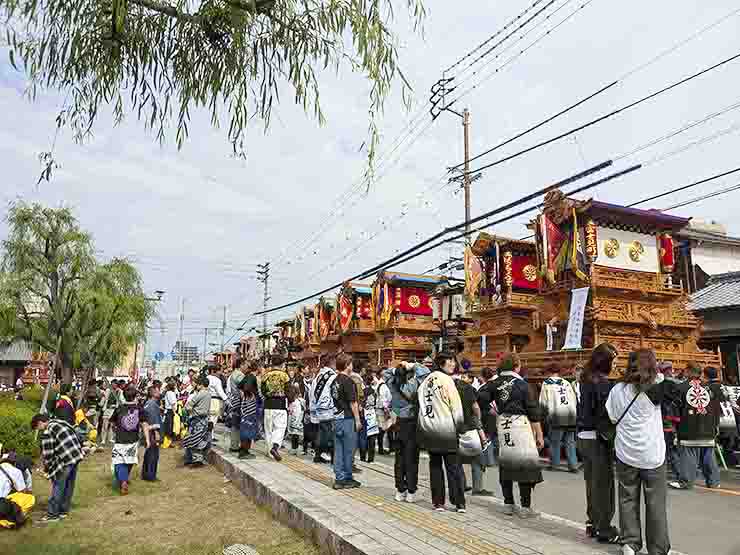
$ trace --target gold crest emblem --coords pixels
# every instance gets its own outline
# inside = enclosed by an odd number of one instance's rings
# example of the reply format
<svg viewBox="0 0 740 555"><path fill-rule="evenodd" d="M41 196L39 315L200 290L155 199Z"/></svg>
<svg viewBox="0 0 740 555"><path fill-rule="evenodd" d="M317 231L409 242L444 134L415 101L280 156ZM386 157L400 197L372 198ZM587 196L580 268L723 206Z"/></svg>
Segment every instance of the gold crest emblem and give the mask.
<svg viewBox="0 0 740 555"><path fill-rule="evenodd" d="M534 265L528 264L523 269L523 274L526 280L530 282L536 281L537 277L537 271Z"/></svg>
<svg viewBox="0 0 740 555"><path fill-rule="evenodd" d="M616 238L611 238L606 241L604 247L605 253L608 258L612 259L616 258L619 252L620 246L619 242Z"/></svg>
<svg viewBox="0 0 740 555"><path fill-rule="evenodd" d="M421 303L421 299L416 295L411 295L408 300L409 305L413 308L416 309L420 307Z"/></svg>
<svg viewBox="0 0 740 555"><path fill-rule="evenodd" d="M632 261L636 263L640 261L645 251L644 246L638 241L633 241L630 246L629 251L629 256Z"/></svg>

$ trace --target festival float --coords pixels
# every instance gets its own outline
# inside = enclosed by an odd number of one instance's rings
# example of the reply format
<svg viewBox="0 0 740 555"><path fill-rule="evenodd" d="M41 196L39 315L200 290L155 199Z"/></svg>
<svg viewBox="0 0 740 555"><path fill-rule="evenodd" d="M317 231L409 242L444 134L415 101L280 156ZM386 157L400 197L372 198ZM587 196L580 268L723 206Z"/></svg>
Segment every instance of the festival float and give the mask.
<svg viewBox="0 0 740 555"><path fill-rule="evenodd" d="M434 323L433 310L435 300L434 291L444 281L443 277L401 273L390 271L380 271L372 287L372 301L374 325L377 340L376 349L377 356L375 361L379 364L386 365L399 360L413 361L422 360L432 352L434 343L440 334L438 325Z"/></svg>
<svg viewBox="0 0 740 555"><path fill-rule="evenodd" d="M582 201L566 197L556 189L546 196L542 212L529 225L535 233L539 271L541 308L533 314L532 325L540 334L539 344L545 343L545 350L523 349L522 359L530 378L541 378L548 365L555 363L566 369L588 361L591 348L603 342L612 343L619 352L616 371L612 377L618 377L626 368L630 352L640 348L653 349L659 361L671 361L676 368L685 368L690 364L721 366L720 353L700 349L698 344L702 323L687 307L688 297L682 283L675 283L672 277L675 255L672 234L686 226L690 220L654 210L643 210L591 200Z"/></svg>
<svg viewBox="0 0 740 555"><path fill-rule="evenodd" d="M337 328L335 312L335 303L333 299L329 299L322 297L314 307L315 337L317 341L320 355L322 357L329 355L337 355L340 344L340 337Z"/></svg>
<svg viewBox="0 0 740 555"><path fill-rule="evenodd" d="M320 343L314 339L315 335L314 328L315 311L306 307L301 307L298 311L294 320L293 328L295 352L294 358L298 360L303 364L307 366L314 366L318 364L320 352Z"/></svg>
<svg viewBox="0 0 740 555"><path fill-rule="evenodd" d="M470 360L474 368L495 367L501 354L508 351L542 351L546 349L546 341L537 320L542 303L539 291L541 284L538 268L536 246L534 242L513 239L481 233L472 245L465 248L465 302L466 314L473 322L464 335L465 348L463 357Z"/></svg>
<svg viewBox="0 0 740 555"><path fill-rule="evenodd" d="M368 285L357 283L345 283L337 297L336 306L336 325L340 340L339 350L350 355L356 360L368 360L370 352L375 350L375 329L373 319L372 294L372 288Z"/></svg>

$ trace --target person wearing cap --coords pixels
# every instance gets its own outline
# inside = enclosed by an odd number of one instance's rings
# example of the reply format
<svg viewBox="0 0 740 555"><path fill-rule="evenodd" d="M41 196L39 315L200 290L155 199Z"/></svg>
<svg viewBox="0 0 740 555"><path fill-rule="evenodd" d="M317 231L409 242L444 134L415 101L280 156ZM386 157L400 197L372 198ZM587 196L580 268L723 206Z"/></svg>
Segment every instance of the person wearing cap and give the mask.
<svg viewBox="0 0 740 555"><path fill-rule="evenodd" d="M692 489L696 478L697 466L701 467L708 488L720 488L720 471L714 456L715 440L718 430L721 411L720 403L727 400L718 383L710 383L717 378L717 370L710 367L706 369L707 382L703 380L702 368L695 364L690 366L688 380L677 387L681 401L679 422L677 432L681 464L679 479L669 483L670 488L682 490Z"/></svg>

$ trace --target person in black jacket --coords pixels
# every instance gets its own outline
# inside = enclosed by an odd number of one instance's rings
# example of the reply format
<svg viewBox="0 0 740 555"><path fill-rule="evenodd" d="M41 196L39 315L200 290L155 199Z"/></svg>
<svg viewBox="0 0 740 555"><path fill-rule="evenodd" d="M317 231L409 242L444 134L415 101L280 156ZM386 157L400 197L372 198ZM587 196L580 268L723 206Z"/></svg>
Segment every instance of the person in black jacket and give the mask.
<svg viewBox="0 0 740 555"><path fill-rule="evenodd" d="M714 456L715 440L718 433L721 410L720 403L726 400L719 384L707 384L702 379L702 369L696 364L689 369L689 380L678 387L680 403L680 421L677 432L679 450L681 463L679 480L670 482L669 486L675 489L693 489L698 464L701 468L708 488L720 488L720 471ZM707 375L717 375L716 369L707 367Z"/></svg>
<svg viewBox="0 0 740 555"><path fill-rule="evenodd" d="M513 483L518 482L521 500L521 508L518 515L522 518L531 518L538 515L531 507L533 488L543 481L538 452L544 445L541 425L542 415L538 400L530 393L529 385L521 375L521 362L516 352L503 356L498 368L498 377L490 384L493 392L492 406L496 406L499 443L499 478L505 502L505 514L513 515L516 509L514 502Z"/></svg>
<svg viewBox="0 0 740 555"><path fill-rule="evenodd" d="M610 421L605 406L612 387L608 377L614 365L618 353L615 347L608 343L602 343L593 350L590 360L580 376L580 398L577 409L577 446L583 460L584 478L586 484L587 532L590 537L597 537L602 543L619 543L619 533L612 525L616 505L614 461L611 444L598 433Z"/></svg>

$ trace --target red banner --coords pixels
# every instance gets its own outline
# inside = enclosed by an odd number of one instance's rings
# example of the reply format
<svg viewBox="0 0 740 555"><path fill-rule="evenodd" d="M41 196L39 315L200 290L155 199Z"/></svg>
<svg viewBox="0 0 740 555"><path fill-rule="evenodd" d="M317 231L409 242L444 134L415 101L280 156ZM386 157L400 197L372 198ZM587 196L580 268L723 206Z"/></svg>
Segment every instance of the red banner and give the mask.
<svg viewBox="0 0 740 555"><path fill-rule="evenodd" d="M400 313L427 316L432 316L432 297L430 293L422 288L408 287L400 287L396 289L396 306Z"/></svg>
<svg viewBox="0 0 740 555"><path fill-rule="evenodd" d="M369 319L372 317L371 304L371 298L367 296L363 295L357 295L356 308L357 314L360 319Z"/></svg>
<svg viewBox="0 0 740 555"><path fill-rule="evenodd" d="M340 295L338 305L339 322L341 330L345 332L349 331L352 322L353 314L353 307L351 302L345 295Z"/></svg>
<svg viewBox="0 0 740 555"><path fill-rule="evenodd" d="M544 258L545 268L543 268L547 276L549 281L554 282L556 270L556 261L566 237L556 225L543 213L541 216L542 230L542 239L545 247Z"/></svg>
<svg viewBox="0 0 740 555"><path fill-rule="evenodd" d="M511 260L512 274L512 285L514 288L529 289L535 290L539 288L540 282L536 265L536 257L533 255L513 255Z"/></svg>
<svg viewBox="0 0 740 555"><path fill-rule="evenodd" d="M661 266L663 272L669 273L673 271L675 262L674 257L674 245L672 237L666 233L660 236L659 242Z"/></svg>

